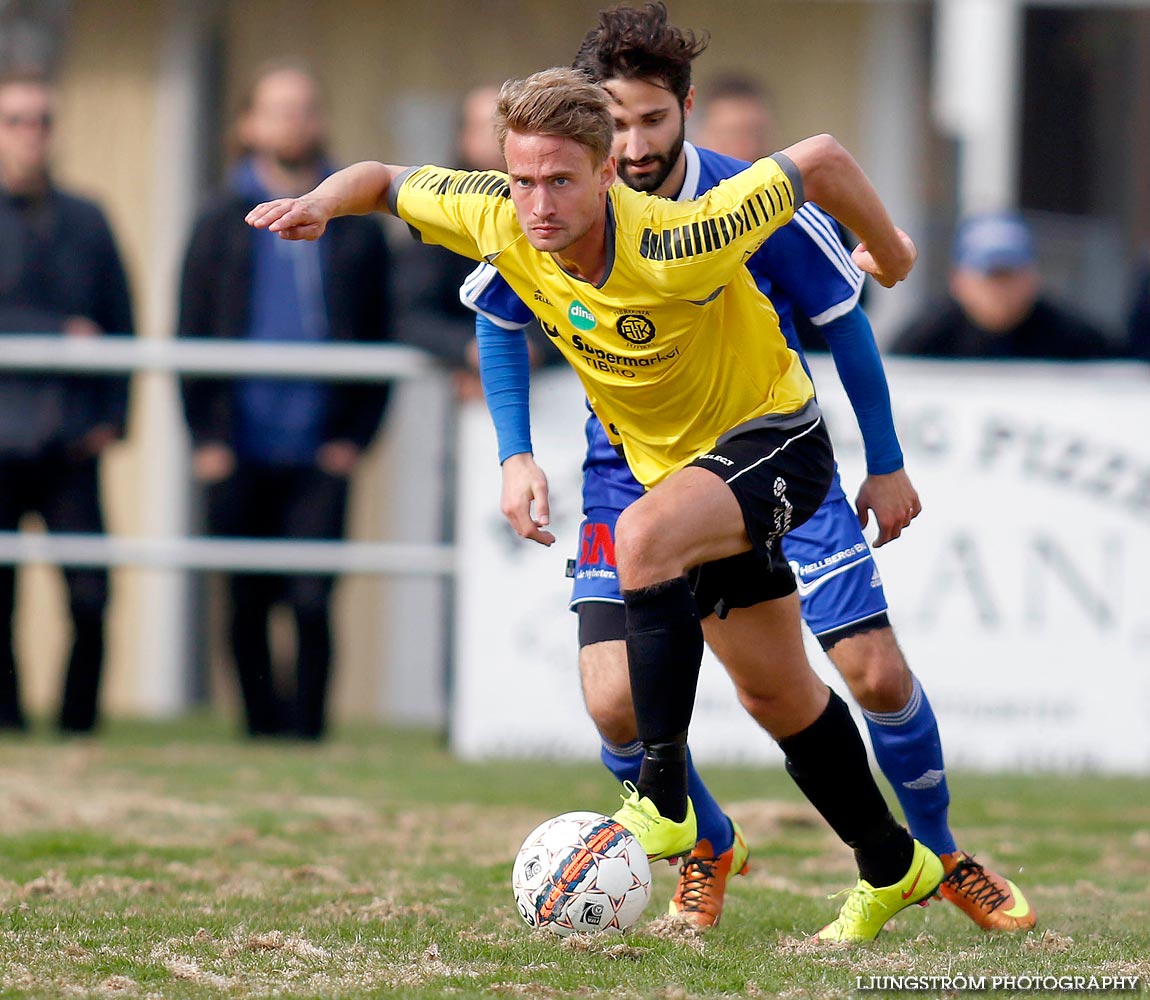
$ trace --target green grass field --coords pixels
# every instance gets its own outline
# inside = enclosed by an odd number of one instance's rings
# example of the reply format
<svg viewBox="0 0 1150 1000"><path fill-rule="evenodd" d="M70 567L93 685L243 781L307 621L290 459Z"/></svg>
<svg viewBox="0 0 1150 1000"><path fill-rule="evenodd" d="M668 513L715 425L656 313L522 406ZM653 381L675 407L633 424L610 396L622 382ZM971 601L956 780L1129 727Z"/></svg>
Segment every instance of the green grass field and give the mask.
<svg viewBox="0 0 1150 1000"><path fill-rule="evenodd" d="M944 902L901 914L875 943L853 948L817 948L804 939L837 911L827 894L852 883L851 857L824 829L780 770L709 769L713 787L748 832L755 868L733 884L723 925L702 938L660 917L674 886L673 869L657 865L652 903L636 930L625 937L562 940L524 926L511 903L509 867L522 837L541 819L574 808L612 809L615 790L599 767L515 763L460 764L429 733L347 728L321 747L239 743L221 721L193 720L169 725L113 723L97 741L59 742L41 737L0 741L0 997L657 997L830 997L856 994L857 977L896 975L985 977L986 997L1025 992L991 988L992 976L1138 976L1150 983L1150 789L1146 780L952 775L953 821L963 844L1024 885L1039 914L1039 929L1027 936L987 936Z"/></svg>

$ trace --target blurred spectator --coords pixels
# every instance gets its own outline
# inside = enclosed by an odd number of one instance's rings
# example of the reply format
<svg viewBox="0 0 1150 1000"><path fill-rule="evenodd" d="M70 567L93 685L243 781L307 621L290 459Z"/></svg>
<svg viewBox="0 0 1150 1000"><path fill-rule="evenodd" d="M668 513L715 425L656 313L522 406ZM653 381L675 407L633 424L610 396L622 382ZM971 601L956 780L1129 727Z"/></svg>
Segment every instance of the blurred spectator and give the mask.
<svg viewBox="0 0 1150 1000"><path fill-rule="evenodd" d="M478 263L438 246L417 244L404 247L401 257L401 287L403 294L403 317L400 335L405 341L428 351L451 369L457 398L460 402L483 399L478 367L478 351L475 339L475 314L461 304L459 297L460 287ZM468 91L462 98L456 140L456 159L460 169L505 171L506 166L495 135L492 118L499 91L497 86L483 85ZM533 364L558 363L562 358L548 342L536 322L526 329Z"/></svg>
<svg viewBox="0 0 1150 1000"><path fill-rule="evenodd" d="M1128 319L1126 356L1150 362L1150 261L1146 261L1137 277L1135 294Z"/></svg>
<svg viewBox="0 0 1150 1000"><path fill-rule="evenodd" d="M319 242L289 242L246 226L243 216L259 201L306 192L332 170L325 151L327 126L319 84L310 71L281 63L258 73L241 109L237 132L242 154L231 173L226 190L198 217L186 256L180 298L179 335L291 342L378 341L390 339L389 256L381 228L367 217L335 220ZM343 537L349 478L380 423L388 391L379 385L251 378L238 380L186 379L184 386L185 409L194 444L193 467L196 478L207 485L207 526L214 535L332 540ZM331 656L330 601L334 579L329 575L240 574L230 577L231 615L230 639L250 736L285 735L318 740L325 730ZM279 693L269 644L269 616L277 603L290 605L296 625L294 687L286 698Z"/></svg>
<svg viewBox="0 0 1150 1000"><path fill-rule="evenodd" d="M948 302L933 305L898 336L891 347L895 353L937 357L1075 360L1099 359L1113 356L1106 334L1085 319L1046 299L1042 294L1032 234L1020 215L1005 213L977 215L960 225L954 245Z"/></svg>
<svg viewBox="0 0 1150 1000"><path fill-rule="evenodd" d="M739 74L731 74L713 79L703 91L701 104L702 120L694 141L700 146L747 161L753 161L768 155L780 148L777 124L764 88L752 77Z"/></svg>
<svg viewBox="0 0 1150 1000"><path fill-rule="evenodd" d="M95 204L62 191L53 182L48 164L53 125L54 93L46 79L30 74L0 78L0 334L36 333L80 337L133 333L129 291L119 253L105 217ZM125 430L128 382L125 378L12 374L0 376L0 530L15 531L25 513L38 512L50 531L98 533L104 529L98 486L98 458ZM66 569L65 575L74 632L57 725L65 732L89 732L97 722L99 686L104 656L104 616L108 595L108 576L104 569ZM16 574L13 567L0 568L0 728L24 729L25 721L19 698L12 630Z"/></svg>
<svg viewBox="0 0 1150 1000"><path fill-rule="evenodd" d="M733 73L713 78L702 94L700 116L702 121L694 140L698 146L751 162L768 155L782 147L776 120L764 87L754 77ZM797 337L804 351L828 351L824 334L797 308L792 318ZM853 247L855 241L849 239L837 220L832 220L845 247Z"/></svg>

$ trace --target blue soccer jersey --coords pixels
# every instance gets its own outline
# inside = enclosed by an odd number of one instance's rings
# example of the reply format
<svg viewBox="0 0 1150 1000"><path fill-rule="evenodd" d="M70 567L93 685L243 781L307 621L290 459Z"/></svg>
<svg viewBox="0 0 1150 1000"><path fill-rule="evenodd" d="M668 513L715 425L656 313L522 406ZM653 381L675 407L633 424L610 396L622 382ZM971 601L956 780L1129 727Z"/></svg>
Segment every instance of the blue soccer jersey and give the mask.
<svg viewBox="0 0 1150 1000"><path fill-rule="evenodd" d="M796 307L824 331L861 426L871 473L890 472L903 466L880 362L868 324L846 324L850 335L834 336L836 327L862 312L857 308L864 278L841 243L834 221L809 202L796 213L793 221L776 231L746 263L757 284L773 303L789 345L803 358L791 317ZM887 607L873 558L836 473L822 509L808 522L783 537L783 550L796 576L805 621L817 636L883 613ZM587 601L621 602L614 562L613 532L618 513L644 493L593 412L586 423L587 449L583 469L583 508L585 516L579 551L574 562L572 607ZM460 292L462 302L504 330L526 327L533 314L490 265L480 265L466 281ZM687 169L679 200L690 200L746 166L745 162L684 143Z"/></svg>

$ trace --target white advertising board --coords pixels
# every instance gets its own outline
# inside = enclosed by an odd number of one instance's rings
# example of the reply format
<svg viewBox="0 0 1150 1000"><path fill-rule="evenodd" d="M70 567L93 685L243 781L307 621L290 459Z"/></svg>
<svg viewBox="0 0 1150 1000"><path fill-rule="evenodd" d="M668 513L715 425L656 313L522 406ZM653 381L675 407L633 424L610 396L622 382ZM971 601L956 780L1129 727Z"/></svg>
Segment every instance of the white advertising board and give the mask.
<svg viewBox="0 0 1150 1000"><path fill-rule="evenodd" d="M896 633L937 714L948 764L985 769L1089 769L1150 773L1150 586L1143 567L1150 566L1150 371L1142 367L916 363L893 359L887 365L906 466L923 499L924 511L902 538L876 552ZM493 433L482 405L465 413L460 431L459 576L451 727L453 748L463 756L594 757L599 743L583 709L578 682L575 616L566 609L570 583L564 569L577 541L584 413L579 385L571 372L538 375L533 392L533 434L537 457L550 477L556 544L550 550L514 537L499 511L499 471ZM721 667L707 657L690 736L698 759L781 762L777 748L744 714ZM854 496L864 467L857 428L829 361L811 361L849 495ZM814 640L808 643L816 670L846 694Z"/></svg>

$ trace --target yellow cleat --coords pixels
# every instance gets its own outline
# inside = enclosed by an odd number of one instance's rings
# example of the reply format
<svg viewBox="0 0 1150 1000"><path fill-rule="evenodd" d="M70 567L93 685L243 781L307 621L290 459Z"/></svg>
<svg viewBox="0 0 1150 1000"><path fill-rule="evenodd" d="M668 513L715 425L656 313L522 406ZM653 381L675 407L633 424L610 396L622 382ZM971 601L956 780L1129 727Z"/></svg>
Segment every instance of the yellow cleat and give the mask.
<svg viewBox="0 0 1150 1000"><path fill-rule="evenodd" d="M673 861L680 856L688 853L697 842L697 821L691 799L687 799L687 812L683 821L675 822L662 817L652 801L647 797L640 798L637 788L631 782L625 782L624 787L630 793L622 796L623 805L612 818L636 837L650 861L663 860Z"/></svg>
<svg viewBox="0 0 1150 1000"><path fill-rule="evenodd" d="M1001 931L1028 930L1036 925L1036 916L1029 903L1014 883L989 870L962 850L941 856L945 877L940 887L940 895L958 907L983 929Z"/></svg>
<svg viewBox="0 0 1150 1000"><path fill-rule="evenodd" d="M726 885L729 877L749 871L749 850L740 827L732 820L734 838L731 848L716 857L710 842L705 839L698 841L691 853L681 861L679 883L667 911L672 915L682 915L701 928L707 928L718 924L723 910Z"/></svg>
<svg viewBox="0 0 1150 1000"><path fill-rule="evenodd" d="M862 879L850 890L837 918L814 935L816 940L831 942L863 942L873 940L888 920L898 912L915 903L926 905L926 901L938 888L944 876L943 866L937 855L915 840L910 868L902 880L890 886L875 888Z"/></svg>

